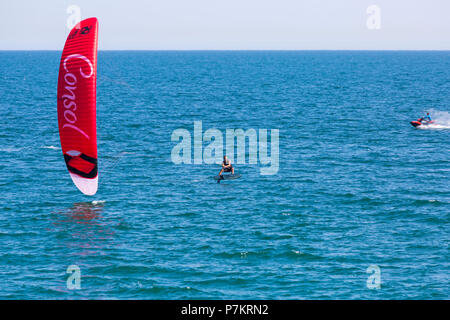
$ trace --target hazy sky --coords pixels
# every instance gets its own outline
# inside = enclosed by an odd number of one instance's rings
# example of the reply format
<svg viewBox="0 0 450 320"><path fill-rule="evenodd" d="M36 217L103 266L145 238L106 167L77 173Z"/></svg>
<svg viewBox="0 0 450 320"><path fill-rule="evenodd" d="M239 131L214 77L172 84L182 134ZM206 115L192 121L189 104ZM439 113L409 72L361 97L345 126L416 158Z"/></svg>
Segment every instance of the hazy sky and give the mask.
<svg viewBox="0 0 450 320"><path fill-rule="evenodd" d="M79 6L82 19L94 16L99 19L99 49L103 50L212 49L372 49L380 50L391 49L450 50L450 0L221 0L128 0L124 1L102 0L38 0L0 0L0 50L21 49L42 49L61 50L69 31L67 24L71 14L66 11L70 5ZM380 29L370 29L367 24L369 17L367 10L373 4L380 9L377 21Z"/></svg>

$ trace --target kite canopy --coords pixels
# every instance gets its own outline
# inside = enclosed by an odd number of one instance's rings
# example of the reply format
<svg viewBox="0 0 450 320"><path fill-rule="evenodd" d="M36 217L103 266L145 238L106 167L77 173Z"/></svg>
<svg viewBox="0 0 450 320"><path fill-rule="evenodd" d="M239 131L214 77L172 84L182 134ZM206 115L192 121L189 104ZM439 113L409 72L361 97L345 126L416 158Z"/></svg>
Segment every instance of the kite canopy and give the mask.
<svg viewBox="0 0 450 320"><path fill-rule="evenodd" d="M61 59L59 73L57 98L58 120L61 145L65 161L71 178L80 191L87 195L93 195L97 192L98 184L97 149L96 122L96 80L97 72L98 20L94 18L89 18L78 23L71 31L66 41Z"/></svg>

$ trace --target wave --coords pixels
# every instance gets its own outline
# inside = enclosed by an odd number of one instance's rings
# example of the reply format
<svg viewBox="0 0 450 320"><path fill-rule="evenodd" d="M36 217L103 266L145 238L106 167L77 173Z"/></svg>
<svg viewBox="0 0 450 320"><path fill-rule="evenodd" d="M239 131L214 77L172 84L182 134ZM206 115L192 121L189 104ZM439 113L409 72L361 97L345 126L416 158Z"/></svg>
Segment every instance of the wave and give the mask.
<svg viewBox="0 0 450 320"><path fill-rule="evenodd" d="M8 147L0 148L0 152L18 152L26 150L36 149L36 147L32 146L25 146L21 147L11 146L12 147ZM49 146L41 146L40 148L55 150L59 150L61 148L51 145Z"/></svg>
<svg viewBox="0 0 450 320"><path fill-rule="evenodd" d="M11 147L8 147L4 148L0 148L0 152L7 152L9 153L14 152L18 152L23 150L24 148Z"/></svg>
<svg viewBox="0 0 450 320"><path fill-rule="evenodd" d="M42 148L56 150L60 149L61 148L51 145L49 146L42 146Z"/></svg>

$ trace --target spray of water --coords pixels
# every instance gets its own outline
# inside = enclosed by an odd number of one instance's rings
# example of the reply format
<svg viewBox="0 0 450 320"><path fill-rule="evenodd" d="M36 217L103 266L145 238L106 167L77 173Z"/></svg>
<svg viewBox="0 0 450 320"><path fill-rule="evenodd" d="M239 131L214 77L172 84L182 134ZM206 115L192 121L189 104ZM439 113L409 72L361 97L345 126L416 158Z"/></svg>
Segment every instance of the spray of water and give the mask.
<svg viewBox="0 0 450 320"><path fill-rule="evenodd" d="M426 130L445 129L450 129L450 112L437 110L435 109L430 109L425 112L429 112L434 122L431 124L427 126L419 126L418 129Z"/></svg>

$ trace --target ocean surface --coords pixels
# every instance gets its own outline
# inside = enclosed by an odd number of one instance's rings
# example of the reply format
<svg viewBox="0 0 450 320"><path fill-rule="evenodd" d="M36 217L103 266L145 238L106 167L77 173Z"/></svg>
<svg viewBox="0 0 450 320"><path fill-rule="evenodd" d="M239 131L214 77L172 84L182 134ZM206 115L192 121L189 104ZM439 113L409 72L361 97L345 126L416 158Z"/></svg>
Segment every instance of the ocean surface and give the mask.
<svg viewBox="0 0 450 320"><path fill-rule="evenodd" d="M450 52L201 52L100 51L98 60L97 115L99 162L99 191L94 197L82 195L70 180L60 147L56 107L56 93L60 51L13 52L1 51L0 62L0 299L450 299L449 224L450 220ZM194 137L194 122L202 121L202 132L214 128L225 134L227 129L279 129L278 170L274 175L261 175L262 162L250 163L246 149L246 164L234 164L240 179L215 183L220 164L174 164L171 152L178 142L171 139L174 130L185 129ZM428 110L439 125L420 130L409 125ZM69 265L80 270L80 289L73 289L72 275L67 272Z"/></svg>

